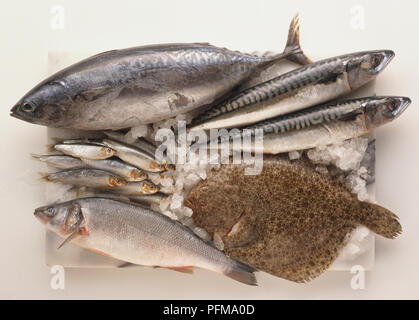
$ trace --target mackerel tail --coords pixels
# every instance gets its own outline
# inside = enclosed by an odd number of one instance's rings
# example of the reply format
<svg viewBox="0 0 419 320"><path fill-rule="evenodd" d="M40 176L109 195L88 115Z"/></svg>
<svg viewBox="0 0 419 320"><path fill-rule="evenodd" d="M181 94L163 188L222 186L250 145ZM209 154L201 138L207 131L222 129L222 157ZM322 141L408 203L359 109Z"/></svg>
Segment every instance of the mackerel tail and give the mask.
<svg viewBox="0 0 419 320"><path fill-rule="evenodd" d="M348 54L327 59L296 69L248 89L228 100L208 110L194 121L189 131L243 127L318 104L328 101L349 93L374 79L388 64L394 56L394 52L387 50L375 50Z"/></svg>

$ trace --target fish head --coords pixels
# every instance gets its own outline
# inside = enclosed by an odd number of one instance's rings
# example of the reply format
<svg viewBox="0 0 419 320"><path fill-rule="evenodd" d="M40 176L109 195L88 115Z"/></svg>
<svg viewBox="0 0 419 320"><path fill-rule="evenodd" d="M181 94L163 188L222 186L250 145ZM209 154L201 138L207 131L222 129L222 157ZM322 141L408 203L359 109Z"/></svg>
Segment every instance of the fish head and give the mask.
<svg viewBox="0 0 419 320"><path fill-rule="evenodd" d="M72 201L69 202L40 207L35 210L34 214L36 218L46 225L47 229L55 232L63 236L69 235L75 231L80 226L84 219L80 205Z"/></svg>
<svg viewBox="0 0 419 320"><path fill-rule="evenodd" d="M141 184L141 188L140 192L144 194L152 194L157 193L160 189L159 187L154 184L150 182L145 181L145 182Z"/></svg>
<svg viewBox="0 0 419 320"><path fill-rule="evenodd" d="M110 177L109 178L109 182L108 182L110 186L114 187L118 187L126 185L127 183L124 179L117 176L112 176Z"/></svg>
<svg viewBox="0 0 419 320"><path fill-rule="evenodd" d="M66 116L72 104L72 100L66 92L65 86L56 82L45 82L47 83L42 83L30 91L22 98L18 101L10 111L10 115L14 117L25 121L31 123L53 127L64 127L65 125L64 120L69 117Z"/></svg>
<svg viewBox="0 0 419 320"><path fill-rule="evenodd" d="M365 125L369 130L377 127L387 123L393 120L401 115L405 109L409 106L411 102L410 98L406 97L377 97L366 103L365 108Z"/></svg>
<svg viewBox="0 0 419 320"><path fill-rule="evenodd" d="M378 50L376 51L369 51L350 54L344 57L343 61L346 66L346 70L348 75L348 81L350 86L352 90L360 87L372 80L388 65L395 55L393 51L389 50Z"/></svg>
<svg viewBox="0 0 419 320"><path fill-rule="evenodd" d="M113 149L109 147L102 147L100 151L100 157L103 158L108 158L114 156L116 153L117 152Z"/></svg>
<svg viewBox="0 0 419 320"><path fill-rule="evenodd" d="M131 176L132 181L142 181L148 178L147 174L146 174L140 170L136 168L134 169L132 169L130 173L130 178Z"/></svg>

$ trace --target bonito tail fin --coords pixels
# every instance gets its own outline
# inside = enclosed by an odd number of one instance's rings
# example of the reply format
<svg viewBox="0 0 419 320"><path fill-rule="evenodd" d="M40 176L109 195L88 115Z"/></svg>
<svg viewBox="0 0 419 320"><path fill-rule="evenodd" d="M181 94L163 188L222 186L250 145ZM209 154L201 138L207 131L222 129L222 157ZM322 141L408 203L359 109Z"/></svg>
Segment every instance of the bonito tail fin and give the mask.
<svg viewBox="0 0 419 320"><path fill-rule="evenodd" d="M273 59L276 60L276 58L280 59L284 58L295 63L302 65L307 65L313 62L306 56L301 48L300 43L300 30L299 17L298 12L292 20L289 27L288 37L284 52L274 57Z"/></svg>
<svg viewBox="0 0 419 320"><path fill-rule="evenodd" d="M398 236L402 232L402 228L398 220L398 216L393 213L389 210L378 205L370 203L363 202L359 222L364 225L377 234L382 236L388 238L392 239Z"/></svg>

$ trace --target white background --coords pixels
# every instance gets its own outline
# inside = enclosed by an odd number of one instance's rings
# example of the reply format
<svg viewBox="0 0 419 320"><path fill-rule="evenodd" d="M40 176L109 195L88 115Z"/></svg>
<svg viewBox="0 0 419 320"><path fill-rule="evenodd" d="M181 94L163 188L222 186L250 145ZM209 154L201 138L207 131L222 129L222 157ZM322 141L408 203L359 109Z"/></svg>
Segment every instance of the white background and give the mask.
<svg viewBox="0 0 419 320"><path fill-rule="evenodd" d="M418 6L415 1L266 1L200 1L58 1L0 1L0 104L3 111L0 117L1 161L0 195L1 199L0 264L0 298L62 298L189 299L319 299L326 298L341 299L419 298L419 214L418 210L419 182L418 67ZM249 287L209 271L197 270L193 276L160 269L65 269L65 290L53 290L50 286L51 273L44 263L44 227L32 217L33 209L43 204L44 190L35 172L38 168L28 155L43 151L46 140L46 128L26 123L9 116L9 110L26 92L47 76L47 54L50 49L99 52L111 49L156 43L179 42L209 42L215 45L246 52L271 50L279 52L283 49L290 19L296 12L300 13L302 47L310 57L318 58L363 50L387 48L396 51L396 57L378 79L375 86L377 94L410 96L413 103L399 119L377 131L377 201L400 216L404 231L396 241L376 238L376 258L374 270L366 273L366 286L364 290L352 290L350 284L352 275L348 272L328 272L308 284L297 284L262 273L258 273L259 287ZM52 30L50 9L55 5L62 5L65 11L64 29ZM358 5L364 9L364 29L353 28L354 12L350 10Z"/></svg>

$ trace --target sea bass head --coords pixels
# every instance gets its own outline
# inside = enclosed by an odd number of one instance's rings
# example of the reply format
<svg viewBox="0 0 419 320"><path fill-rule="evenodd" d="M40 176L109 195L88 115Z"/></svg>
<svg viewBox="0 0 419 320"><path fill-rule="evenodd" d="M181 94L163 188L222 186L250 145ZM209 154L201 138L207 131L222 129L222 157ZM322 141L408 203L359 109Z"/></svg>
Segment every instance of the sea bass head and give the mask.
<svg viewBox="0 0 419 320"><path fill-rule="evenodd" d="M366 127L370 130L377 127L387 123L393 120L402 114L405 109L409 106L411 102L410 98L406 97L377 97L366 103L364 111L364 118Z"/></svg>
<svg viewBox="0 0 419 320"><path fill-rule="evenodd" d="M83 221L83 216L80 205L72 201L68 202L40 207L35 210L34 215L50 230L64 236L71 234L78 229Z"/></svg>
<svg viewBox="0 0 419 320"><path fill-rule="evenodd" d="M22 98L21 98L11 110L11 116L31 123L53 127L65 127L64 120L69 118L67 112L73 103L73 101L65 85L58 81L50 81L46 80L31 90Z"/></svg>
<svg viewBox="0 0 419 320"><path fill-rule="evenodd" d="M393 51L389 50L378 50L376 51L368 51L349 54L341 57L345 66L346 66L346 71L348 75L348 79L351 89L355 89L360 87L372 80L385 68L395 55Z"/></svg>

